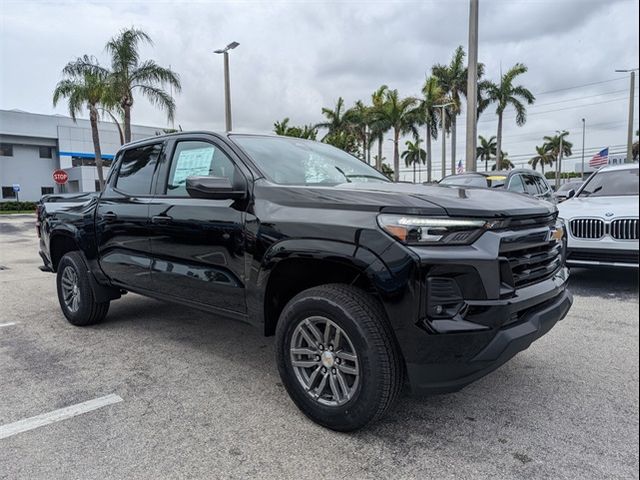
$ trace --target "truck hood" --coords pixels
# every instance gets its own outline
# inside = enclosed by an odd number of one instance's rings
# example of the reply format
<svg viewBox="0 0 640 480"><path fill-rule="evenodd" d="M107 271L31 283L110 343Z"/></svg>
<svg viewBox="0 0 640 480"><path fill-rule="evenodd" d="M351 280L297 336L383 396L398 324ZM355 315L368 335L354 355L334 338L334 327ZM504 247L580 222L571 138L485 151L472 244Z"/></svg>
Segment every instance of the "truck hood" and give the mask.
<svg viewBox="0 0 640 480"><path fill-rule="evenodd" d="M575 197L558 205L560 218L569 219L579 217L598 217L609 220L620 217L638 217L639 213L638 202L640 198L636 195L631 195L627 196L577 197Z"/></svg>
<svg viewBox="0 0 640 480"><path fill-rule="evenodd" d="M332 186L282 186L260 181L255 184L263 197L277 204L310 208L331 208L345 210L361 210L382 211L390 213L404 213L493 218L497 217L532 216L547 215L556 211L555 205L528 196L505 191L453 186L427 186L418 184L353 182Z"/></svg>

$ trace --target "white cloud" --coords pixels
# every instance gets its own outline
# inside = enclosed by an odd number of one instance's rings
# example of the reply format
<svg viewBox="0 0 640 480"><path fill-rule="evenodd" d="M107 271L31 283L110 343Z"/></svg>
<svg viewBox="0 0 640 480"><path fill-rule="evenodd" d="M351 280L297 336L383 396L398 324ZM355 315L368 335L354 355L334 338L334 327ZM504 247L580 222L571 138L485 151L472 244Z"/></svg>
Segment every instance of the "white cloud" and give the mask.
<svg viewBox="0 0 640 480"><path fill-rule="evenodd" d="M174 2L146 1L129 2L5 1L1 3L0 46L0 108L16 108L41 113L66 113L63 105L53 109L50 96L65 63L82 54L94 54L107 64L103 47L108 38L124 27L135 25L150 33L156 45L143 48L142 56L170 66L181 75L183 90L177 98L177 121L186 129L223 129L222 59L211 52L234 39L242 44L230 54L234 126L240 130L271 130L273 122L287 116L296 124L320 122L320 107L333 105L339 95L349 103L358 99L369 100L371 92L384 83L406 95L417 94L431 64L447 62L456 46L467 43L468 1L388 2L300 2L296 1ZM520 61L528 65L530 71L521 79L534 93L615 78L614 68L638 67L638 1L541 0L537 1L482 0L480 22L480 60L486 64L488 78L497 78L499 70ZM575 145L580 146L580 119L586 116L589 128L588 146L624 144L626 102L598 103L624 97L625 93L593 97L597 94L624 90L629 84L622 78L618 81L540 96L524 128L505 122L505 149L511 154L530 153L542 135L563 127L571 130ZM163 114L138 97L133 112L135 123L162 126L168 124ZM479 123L479 134L492 135L495 127L491 112L486 112ZM463 155L464 121L459 120L459 156ZM542 105L587 96L586 100ZM435 143L434 158L439 158L439 142ZM592 106L558 110L584 103Z"/></svg>

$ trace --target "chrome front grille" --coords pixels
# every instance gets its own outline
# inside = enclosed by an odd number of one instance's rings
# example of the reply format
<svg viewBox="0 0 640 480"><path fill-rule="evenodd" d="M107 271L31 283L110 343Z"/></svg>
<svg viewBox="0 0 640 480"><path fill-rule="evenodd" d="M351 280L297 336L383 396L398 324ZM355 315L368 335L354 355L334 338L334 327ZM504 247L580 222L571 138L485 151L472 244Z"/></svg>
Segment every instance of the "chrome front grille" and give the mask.
<svg viewBox="0 0 640 480"><path fill-rule="evenodd" d="M638 240L638 219L619 219L621 220L616 220L610 223L609 232L612 237L619 240Z"/></svg>
<svg viewBox="0 0 640 480"><path fill-rule="evenodd" d="M605 224L603 220L595 219L575 219L570 222L571 233L575 238L588 239L601 239L605 234Z"/></svg>

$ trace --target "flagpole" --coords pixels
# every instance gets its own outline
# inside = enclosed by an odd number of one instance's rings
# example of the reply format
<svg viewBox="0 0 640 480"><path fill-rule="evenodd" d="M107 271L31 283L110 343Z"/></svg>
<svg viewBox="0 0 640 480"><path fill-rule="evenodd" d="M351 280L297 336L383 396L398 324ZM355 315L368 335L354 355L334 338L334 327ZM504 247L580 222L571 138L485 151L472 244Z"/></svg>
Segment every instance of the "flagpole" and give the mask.
<svg viewBox="0 0 640 480"><path fill-rule="evenodd" d="M582 118L583 131L582 140L582 161L581 176L581 180L584 181L584 175L585 163L584 165L585 157L585 131L586 127L585 118Z"/></svg>

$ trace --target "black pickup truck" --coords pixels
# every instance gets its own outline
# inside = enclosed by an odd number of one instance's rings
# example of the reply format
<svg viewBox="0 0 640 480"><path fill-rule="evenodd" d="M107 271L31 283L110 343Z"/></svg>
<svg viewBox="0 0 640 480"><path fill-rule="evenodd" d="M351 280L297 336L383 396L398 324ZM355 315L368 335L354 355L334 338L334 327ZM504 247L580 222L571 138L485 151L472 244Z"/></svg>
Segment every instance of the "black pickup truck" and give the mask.
<svg viewBox="0 0 640 480"><path fill-rule="evenodd" d="M417 394L455 391L494 370L552 328L568 311L572 302L564 260L564 227L554 205L519 194L468 188L393 183L365 163L326 144L284 137L197 132L166 135L125 145L116 156L102 194L45 196L39 205L37 226L44 269L57 273L58 298L64 315L74 325L90 325L105 319L110 303L128 291L197 308L255 325L267 335L276 335L277 366L290 397L305 414L323 426L344 431L358 429L384 415L405 383Z"/></svg>

